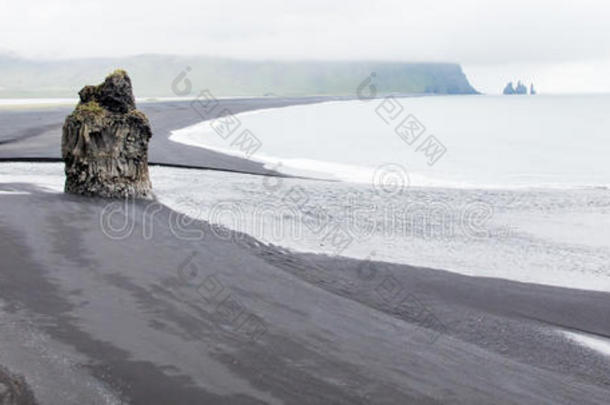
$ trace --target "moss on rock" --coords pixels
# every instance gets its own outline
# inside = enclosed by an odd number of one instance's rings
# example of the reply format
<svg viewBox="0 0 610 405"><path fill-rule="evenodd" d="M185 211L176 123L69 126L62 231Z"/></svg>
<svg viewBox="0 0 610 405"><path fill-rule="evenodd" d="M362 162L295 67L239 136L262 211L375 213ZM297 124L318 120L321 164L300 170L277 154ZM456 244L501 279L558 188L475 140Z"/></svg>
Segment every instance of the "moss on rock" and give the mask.
<svg viewBox="0 0 610 405"><path fill-rule="evenodd" d="M95 101L90 101L86 103L80 103L76 108L75 112L82 113L89 113L99 115L103 115L106 111L101 107L99 103Z"/></svg>

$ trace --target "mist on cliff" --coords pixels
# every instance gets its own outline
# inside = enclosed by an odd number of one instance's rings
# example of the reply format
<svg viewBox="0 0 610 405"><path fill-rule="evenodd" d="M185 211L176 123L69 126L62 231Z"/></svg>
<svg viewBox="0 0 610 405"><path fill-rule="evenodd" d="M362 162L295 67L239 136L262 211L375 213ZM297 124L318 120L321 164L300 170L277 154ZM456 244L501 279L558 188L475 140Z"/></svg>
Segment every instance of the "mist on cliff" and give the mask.
<svg viewBox="0 0 610 405"><path fill-rule="evenodd" d="M564 1L536 0L487 1L483 0L451 0L428 2L396 0L328 2L320 0L268 1L252 2L235 0L213 1L177 0L171 2L75 1L45 1L11 2L2 0L0 50L19 56L37 59L108 57L123 57L143 54L196 55L256 60L377 60L403 62L450 62L462 64L474 87L485 92L498 92L508 80L522 79L527 82L534 81L543 92L569 92L610 91L610 80L606 73L610 68L610 4L602 0Z"/></svg>

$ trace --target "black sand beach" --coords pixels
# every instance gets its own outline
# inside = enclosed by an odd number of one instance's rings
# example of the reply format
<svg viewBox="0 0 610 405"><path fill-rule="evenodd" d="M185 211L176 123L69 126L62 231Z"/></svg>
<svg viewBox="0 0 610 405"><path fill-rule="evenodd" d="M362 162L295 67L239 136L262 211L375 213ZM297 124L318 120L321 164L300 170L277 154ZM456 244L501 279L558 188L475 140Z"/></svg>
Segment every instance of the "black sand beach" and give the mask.
<svg viewBox="0 0 610 405"><path fill-rule="evenodd" d="M258 403L408 404L412 403L515 404L607 404L610 397L610 359L566 339L559 332L570 331L610 338L610 294L459 275L440 270L290 252L199 221L182 221L186 230L203 231L203 239L177 238L169 225L181 216L153 202L129 203L131 232L123 239L110 239L99 224L109 201L51 193L27 184L0 184L0 207L2 270L0 274L0 364L25 377L41 403L133 403L137 404ZM150 158L152 162L266 173L258 164L167 141L168 131L201 121L186 103L140 104L154 126ZM0 156L4 158L59 158L60 125L69 108L40 111L1 111ZM233 112L302 102L297 100L265 99L226 101ZM408 292L397 301L393 298L396 284ZM121 228L121 214L113 217L115 229Z"/></svg>

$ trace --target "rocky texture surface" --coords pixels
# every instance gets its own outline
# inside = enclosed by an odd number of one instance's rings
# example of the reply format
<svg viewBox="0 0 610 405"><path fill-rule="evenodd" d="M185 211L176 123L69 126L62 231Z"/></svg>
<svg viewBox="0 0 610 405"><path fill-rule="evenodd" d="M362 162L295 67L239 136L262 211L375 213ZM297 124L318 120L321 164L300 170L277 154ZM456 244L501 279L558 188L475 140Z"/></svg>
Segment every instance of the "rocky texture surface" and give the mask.
<svg viewBox="0 0 610 405"><path fill-rule="evenodd" d="M0 405L34 405L37 403L33 394L23 377L11 375L8 371L1 367L0 368Z"/></svg>
<svg viewBox="0 0 610 405"><path fill-rule="evenodd" d="M97 86L85 86L79 93L80 101L76 108L66 119L63 127L62 148L66 177L65 192L83 195L115 198L120 197L148 198L153 194L148 171L148 143L152 134L151 128L147 117L136 109L131 80L125 71L117 70L107 77L103 83Z"/></svg>

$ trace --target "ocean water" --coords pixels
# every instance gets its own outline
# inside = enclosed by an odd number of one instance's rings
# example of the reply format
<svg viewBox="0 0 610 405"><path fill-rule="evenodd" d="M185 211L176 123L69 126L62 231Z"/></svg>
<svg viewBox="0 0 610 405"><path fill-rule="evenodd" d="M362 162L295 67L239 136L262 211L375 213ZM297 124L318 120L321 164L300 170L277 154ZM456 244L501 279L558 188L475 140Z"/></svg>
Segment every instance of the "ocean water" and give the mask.
<svg viewBox="0 0 610 405"><path fill-rule="evenodd" d="M492 190L431 187L413 187L391 197L380 195L376 189L366 184L295 179L270 180L262 176L204 172L196 170L156 168L152 169L154 186L161 201L190 217L203 219L252 235L263 242L284 247L295 251L347 256L367 260L376 260L443 269L467 275L501 278L518 281L591 290L610 291L610 191L602 189L552 189Z"/></svg>
<svg viewBox="0 0 610 405"><path fill-rule="evenodd" d="M200 219L251 235L263 242L302 252L309 252L415 265L447 270L471 276L481 276L581 289L610 291L610 191L600 188L555 189L470 189L410 186L400 193L386 195L368 184L271 177L202 170L150 167L154 191L159 201L190 218ZM22 195L18 186L7 184L34 183L51 193L62 193L64 180L63 165L55 163L0 163L0 190L5 191L0 198L12 198L13 194ZM203 244L208 236L182 230L178 221L168 225L177 239L201 238ZM216 236L230 238L226 231L219 229Z"/></svg>
<svg viewBox="0 0 610 405"><path fill-rule="evenodd" d="M610 166L607 161L610 150L610 95L556 96L449 96L397 98L335 102L280 108L241 114L231 121L224 119L206 122L176 131L172 135L173 140L196 146L206 147L264 162L268 167L291 174L372 184L394 167L394 177L401 177L405 185L469 188L508 188L541 187L549 188L606 187L610 186ZM257 148L243 142L243 131L255 137Z"/></svg>

